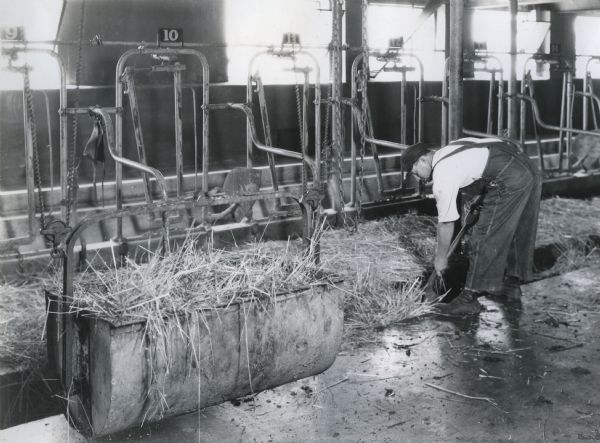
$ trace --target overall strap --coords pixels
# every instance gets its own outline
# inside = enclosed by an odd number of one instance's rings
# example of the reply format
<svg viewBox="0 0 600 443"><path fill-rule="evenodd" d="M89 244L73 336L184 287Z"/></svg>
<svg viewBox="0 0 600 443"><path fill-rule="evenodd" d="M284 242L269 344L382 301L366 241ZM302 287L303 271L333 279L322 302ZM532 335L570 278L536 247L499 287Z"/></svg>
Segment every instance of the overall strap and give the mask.
<svg viewBox="0 0 600 443"><path fill-rule="evenodd" d="M503 141L485 142L477 141L475 142L470 142L461 146L450 153L446 155L440 159L434 164L432 168L434 168L443 160L465 151L469 149L476 148L488 148L497 147L506 150L508 143ZM451 142L448 146L459 143L455 142Z"/></svg>

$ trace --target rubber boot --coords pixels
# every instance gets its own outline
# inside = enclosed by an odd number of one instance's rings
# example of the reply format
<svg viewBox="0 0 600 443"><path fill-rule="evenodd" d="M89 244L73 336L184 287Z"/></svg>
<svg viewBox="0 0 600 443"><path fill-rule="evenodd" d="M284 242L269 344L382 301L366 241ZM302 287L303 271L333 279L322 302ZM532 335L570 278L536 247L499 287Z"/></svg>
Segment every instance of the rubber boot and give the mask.
<svg viewBox="0 0 600 443"><path fill-rule="evenodd" d="M503 283L503 294L508 301L520 301L522 296L522 292L520 286L520 278L513 276L506 276Z"/></svg>
<svg viewBox="0 0 600 443"><path fill-rule="evenodd" d="M450 302L445 304L439 304L437 307L439 313L447 315L473 315L477 314L482 310L482 306L477 299L478 294L475 292L464 288L459 295Z"/></svg>

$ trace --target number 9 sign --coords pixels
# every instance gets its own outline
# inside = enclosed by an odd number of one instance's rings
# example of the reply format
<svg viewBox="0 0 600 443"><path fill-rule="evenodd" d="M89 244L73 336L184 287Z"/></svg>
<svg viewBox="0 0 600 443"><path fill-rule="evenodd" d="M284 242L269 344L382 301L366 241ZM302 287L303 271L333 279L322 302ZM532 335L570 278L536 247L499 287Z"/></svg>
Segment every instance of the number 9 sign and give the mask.
<svg viewBox="0 0 600 443"><path fill-rule="evenodd" d="M0 28L0 36L2 40L19 41L24 40L24 28L19 26L12 26Z"/></svg>

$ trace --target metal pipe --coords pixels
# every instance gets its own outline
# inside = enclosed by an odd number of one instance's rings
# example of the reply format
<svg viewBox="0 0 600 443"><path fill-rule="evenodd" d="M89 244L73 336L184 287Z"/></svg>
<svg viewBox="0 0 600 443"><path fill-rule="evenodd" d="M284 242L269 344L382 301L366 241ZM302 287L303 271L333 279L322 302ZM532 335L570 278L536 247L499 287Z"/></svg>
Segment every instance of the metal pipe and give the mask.
<svg viewBox="0 0 600 443"><path fill-rule="evenodd" d="M567 88L566 95L567 100L566 105L566 123L568 127L573 127L573 110L574 96L573 92L574 88L573 81L573 73L570 69L565 73L566 77ZM569 132L567 132L566 143L566 159L570 158L571 153L572 149L572 134ZM561 166L562 168L562 163L559 163Z"/></svg>
<svg viewBox="0 0 600 443"><path fill-rule="evenodd" d="M600 109L600 97L590 92L587 93L579 91L574 91L574 96L581 96L584 98L591 98L596 104ZM593 101L592 104L593 106ZM582 128L585 129L587 128Z"/></svg>
<svg viewBox="0 0 600 443"><path fill-rule="evenodd" d="M46 119L48 138L48 152L49 158L48 162L49 166L50 184L50 194L53 194L54 188L54 178L53 155L53 146L52 133L50 111L49 97L46 91L42 90L42 94L44 98L45 104L46 115ZM49 211L52 212L52 207ZM51 198L49 202L51 205Z"/></svg>
<svg viewBox="0 0 600 443"><path fill-rule="evenodd" d="M59 106L59 145L61 188L61 216L63 220L66 219L66 210L68 174L68 160L67 115L64 111L67 107L66 69L63 61L57 53L51 50L35 48L13 46L10 50L22 52L46 54L55 59L58 65L60 73Z"/></svg>
<svg viewBox="0 0 600 443"><path fill-rule="evenodd" d="M309 87L309 74L307 70L303 71L304 80L303 84L302 103L302 126L301 131L302 137L302 147L301 147L305 157L309 155L308 148L309 139L308 124L308 115Z"/></svg>
<svg viewBox="0 0 600 443"><path fill-rule="evenodd" d="M521 94L517 94L517 98L520 100L524 100L530 103L535 118L538 125L545 129L557 131L561 130L567 132L578 134L586 134L596 136L600 136L600 133L594 131L574 129L575 128L566 128L558 126L548 124L542 121L539 116L539 109L535 100L528 96Z"/></svg>
<svg viewBox="0 0 600 443"><path fill-rule="evenodd" d="M594 125L594 129L596 129L597 130L599 128L597 111L595 107L592 106L592 114ZM589 89L591 95L596 96L595 92L594 94L593 83L591 83L589 85ZM599 103L599 108L597 109L600 109L600 105Z"/></svg>
<svg viewBox="0 0 600 443"><path fill-rule="evenodd" d="M526 134L526 106L524 102L520 102L519 125L519 140L522 147L523 145ZM529 82L530 78L530 73L525 71L522 78L521 87L521 94L525 95L528 87L530 86ZM512 130L509 126L509 137L512 137L513 132L516 136L516 130ZM509 100L509 124L511 116L510 111L512 101L511 97ZM509 93L509 97L513 96ZM510 90L510 84L509 87Z"/></svg>
<svg viewBox="0 0 600 443"><path fill-rule="evenodd" d="M464 16L464 0L450 0L450 34L449 79L449 136L451 140L455 140L461 137L463 125L463 38Z"/></svg>
<svg viewBox="0 0 600 443"><path fill-rule="evenodd" d="M491 72L488 101L487 127L487 133L492 133L493 129L493 110L492 112L493 104L493 97L495 81L495 73Z"/></svg>
<svg viewBox="0 0 600 443"><path fill-rule="evenodd" d="M139 106L135 87L134 72L131 68L125 68L125 80L127 84L128 95L136 144L139 160L142 164L147 165L146 157L146 153L141 124L141 120L139 112ZM144 192L146 201L148 204L152 202L152 193L148 175L144 173L142 176ZM87 111L89 114L89 109Z"/></svg>
<svg viewBox="0 0 600 443"><path fill-rule="evenodd" d="M401 80L400 101L401 113L400 117L401 123L401 143L406 144L406 121L407 123L406 114L407 110L405 101L406 85L406 72L402 70Z"/></svg>
<svg viewBox="0 0 600 443"><path fill-rule="evenodd" d="M515 140L508 137L496 135L491 135L488 133L486 133L479 131L472 130L464 128L463 129L464 134L478 137L489 138L494 138L514 144Z"/></svg>
<svg viewBox="0 0 600 443"><path fill-rule="evenodd" d="M363 132L365 128L362 128L362 125L358 125L360 133L360 135L364 137L366 142L399 150L405 150L409 145L374 138L370 136ZM347 98L342 98L341 103L351 107L356 119L360 119L362 111L355 101Z"/></svg>
<svg viewBox="0 0 600 443"><path fill-rule="evenodd" d="M67 106L66 70L62 60L56 52L50 50L24 47L13 47L12 50L16 52L29 52L45 54L55 59L58 65L60 73L59 112L60 117L59 124L59 130L61 185L61 214L64 220L66 212L65 209L66 196L67 159L68 154L67 137L66 135L67 125L66 115L61 111ZM26 184L28 191L28 234L24 236L14 237L10 239L0 241L0 243L15 244L30 244L35 238L35 234L33 230L33 226L35 222L35 202L34 191L35 185L33 181L33 171L27 169L32 167L29 162L29 158L33 159L33 149L30 132L30 123L28 119L25 92L23 89L24 137L26 156ZM10 70L24 74L22 68L9 67ZM47 96L44 92L46 99L46 109L49 122L49 106ZM53 192L53 167L51 163L51 189ZM48 128L49 134L49 142L51 145L51 131L50 124Z"/></svg>
<svg viewBox="0 0 600 443"><path fill-rule="evenodd" d="M567 81L566 78L566 73L563 73L562 79L561 100L560 115L559 124L560 128L564 128L565 124L565 108L567 99L566 96L567 87L566 86ZM563 129L560 129L559 134L559 168L562 168L562 163L563 159L564 149Z"/></svg>
<svg viewBox="0 0 600 443"><path fill-rule="evenodd" d="M259 101L259 105L263 127L263 131L266 145L271 146L272 142L270 123L264 88L260 76L255 76L254 79L256 83ZM276 191L278 190L278 180L276 172L274 155L271 153L267 153L267 157L271 176L273 189ZM249 136L246 140L250 140Z"/></svg>
<svg viewBox="0 0 600 443"><path fill-rule="evenodd" d="M177 193L177 197L181 197L183 193L183 152L182 117L182 102L181 71L177 70L173 72L174 105L175 144L175 149L176 153L175 157L176 163Z"/></svg>
<svg viewBox="0 0 600 443"><path fill-rule="evenodd" d="M585 73L583 83L583 91L587 93L592 91L587 89L591 89L591 85L593 81L591 77L591 73L589 67L592 62L600 62L600 56L593 56L588 59L585 66ZM588 129L588 103L587 98L588 97L584 96L583 101L583 111L582 115L583 125L583 129L586 130Z"/></svg>
<svg viewBox="0 0 600 443"><path fill-rule="evenodd" d="M497 125L497 135L503 135L504 107L504 81L501 76L498 83L498 93L497 98L498 102Z"/></svg>
<svg viewBox="0 0 600 443"><path fill-rule="evenodd" d="M197 122L197 93L194 87L191 88L192 95L193 117L193 123L194 145L194 194L197 194L198 190L197 182L198 166L198 145Z"/></svg>
<svg viewBox="0 0 600 443"><path fill-rule="evenodd" d="M509 69L508 92L509 96L507 122L508 136L513 139L517 139L518 113L518 103L515 97L517 93L517 74L516 70L517 56L517 24L518 2L517 0L509 0L510 28L509 36L510 40L510 60ZM520 142L524 139L523 135ZM524 111L522 107L520 111Z"/></svg>
<svg viewBox="0 0 600 443"><path fill-rule="evenodd" d="M210 109L218 110L225 109L237 109L243 112L248 120L251 131L251 139L253 143L258 149L275 154L297 159L302 160L302 153L281 148L266 145L259 141L256 132L253 114L251 109L246 103L224 103L220 104L209 104ZM316 173L316 166L314 160L306 155L305 160L310 168L313 175Z"/></svg>
<svg viewBox="0 0 600 443"><path fill-rule="evenodd" d="M167 56L178 55L190 55L196 57L202 66L203 108L203 162L202 169L203 177L202 184L204 193L208 192L208 162L209 112L208 108L209 102L209 87L210 83L209 74L209 66L206 58L203 54L196 50L188 48L168 48L146 47L142 46L135 49L131 49L123 53L118 60L116 67L115 90L115 106L117 110L115 122L115 153L120 157L122 156L123 146L123 125L122 114L123 86L121 80L125 65L129 58L135 55L163 55ZM120 163L115 164L115 191L116 209L122 209L122 168ZM117 219L117 239L122 239L122 220Z"/></svg>
<svg viewBox="0 0 600 443"><path fill-rule="evenodd" d="M424 121L423 117L424 111L421 98L423 97L424 73L424 68L421 59L416 55L410 52L405 52L399 51L394 53L392 57L386 55L385 59L391 61L399 61L403 58L409 58L413 59L418 70L418 111L418 141L421 142L423 135ZM380 57L380 54L372 51L368 54L371 56ZM363 57L363 53L357 56L357 57L353 63L353 70L357 58L359 57ZM403 70L403 76L405 76L405 72Z"/></svg>
<svg viewBox="0 0 600 443"><path fill-rule="evenodd" d="M441 118L441 142L440 146L445 146L449 143L448 128L449 99L448 88L449 62L449 58L446 58L444 65L444 74L442 82L442 90L441 101L442 105Z"/></svg>
<svg viewBox="0 0 600 443"><path fill-rule="evenodd" d="M310 53L303 50L280 52L270 49L270 50L258 52L250 59L248 66L248 79L246 93L246 104L252 104L252 94L251 87L254 65L259 58L267 55L282 58L288 58L294 60L299 56L304 56L310 59L312 63L312 67L315 77L314 86L315 84L314 103L315 133L314 137L315 155L315 175L313 180L316 185L320 187L321 175L321 123L320 125L321 114L320 110L321 102L320 67L315 56ZM252 129L246 126L247 164L250 168L252 163L251 157L252 143Z"/></svg>
<svg viewBox="0 0 600 443"><path fill-rule="evenodd" d="M117 164L124 165L148 174L152 175L155 179L160 190L162 199L165 201L167 200L167 190L165 178L160 171L154 168L132 160L123 157L117 152L113 143L114 138L112 120L108 112L101 108L90 108L90 114L100 117L103 122L106 132L106 136L105 138L110 155Z"/></svg>

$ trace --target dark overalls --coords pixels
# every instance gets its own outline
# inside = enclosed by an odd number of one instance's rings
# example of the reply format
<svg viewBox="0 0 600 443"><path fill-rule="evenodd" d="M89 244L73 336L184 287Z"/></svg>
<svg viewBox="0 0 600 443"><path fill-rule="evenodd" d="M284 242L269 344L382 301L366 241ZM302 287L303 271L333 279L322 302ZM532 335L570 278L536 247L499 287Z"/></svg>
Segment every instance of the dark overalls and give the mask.
<svg viewBox="0 0 600 443"><path fill-rule="evenodd" d="M469 251L469 267L464 288L478 292L501 293L505 275L517 277L522 280L530 280L532 276L536 233L541 194L541 176L537 168L526 155L515 146L506 142L467 144L446 156L468 149L490 148L489 157L481 179L470 185L461 189L461 193L471 194L483 188L484 195L478 220L473 227L468 245Z"/></svg>

